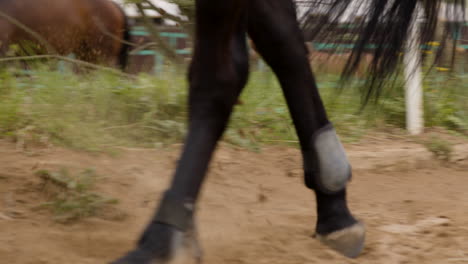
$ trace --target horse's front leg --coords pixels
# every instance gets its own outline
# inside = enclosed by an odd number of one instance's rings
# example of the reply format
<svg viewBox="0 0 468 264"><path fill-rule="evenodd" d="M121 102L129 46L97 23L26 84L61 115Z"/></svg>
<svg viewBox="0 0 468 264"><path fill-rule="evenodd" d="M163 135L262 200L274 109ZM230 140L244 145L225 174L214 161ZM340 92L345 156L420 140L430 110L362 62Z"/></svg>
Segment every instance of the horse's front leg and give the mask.
<svg viewBox="0 0 468 264"><path fill-rule="evenodd" d="M189 77L190 84L189 107L189 132L171 185L161 201L155 215L144 232L136 248L121 259L117 260L114 264L156 264L178 263L187 264L201 259L200 249L197 242L194 222L195 206L212 154L220 137L225 129L233 107L240 93L246 82L248 73L248 56L246 44L246 26L245 17L242 13L243 1L235 0L212 1L208 0L200 0L196 2L197 12L197 32L194 57L191 65ZM184 255L189 252L188 260Z"/></svg>

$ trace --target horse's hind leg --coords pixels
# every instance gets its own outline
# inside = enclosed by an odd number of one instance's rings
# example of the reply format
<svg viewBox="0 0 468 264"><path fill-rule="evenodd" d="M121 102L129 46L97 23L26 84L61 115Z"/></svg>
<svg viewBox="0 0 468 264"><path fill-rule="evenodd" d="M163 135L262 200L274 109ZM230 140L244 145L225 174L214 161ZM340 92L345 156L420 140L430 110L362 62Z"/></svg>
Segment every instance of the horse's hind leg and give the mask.
<svg viewBox="0 0 468 264"><path fill-rule="evenodd" d="M307 186L315 191L317 203L317 222L316 229L317 237L323 242L348 257L356 257L362 249L364 238L364 228L361 223L357 222L348 209L346 199L346 184L352 174L346 156L333 128L328 119L317 88L307 57L307 51L299 28L296 20L295 9L291 0L280 0L276 1L262 0L252 0L249 7L249 35L253 40L259 52L271 67L279 79L299 137L304 160L305 181Z"/></svg>
<svg viewBox="0 0 468 264"><path fill-rule="evenodd" d="M245 1L235 0L198 0L196 4L197 10L197 25L195 51L189 74L190 87L189 104L189 129L182 155L180 159L170 188L165 194L154 217L147 227L136 249L114 263L127 264L172 263L173 258L180 256L184 245L195 244L193 237L188 236L193 230L194 207L213 152L217 142L225 129L233 107L247 79L248 69L248 57L246 43L246 25L245 18L242 13ZM187 264L191 262L181 262Z"/></svg>

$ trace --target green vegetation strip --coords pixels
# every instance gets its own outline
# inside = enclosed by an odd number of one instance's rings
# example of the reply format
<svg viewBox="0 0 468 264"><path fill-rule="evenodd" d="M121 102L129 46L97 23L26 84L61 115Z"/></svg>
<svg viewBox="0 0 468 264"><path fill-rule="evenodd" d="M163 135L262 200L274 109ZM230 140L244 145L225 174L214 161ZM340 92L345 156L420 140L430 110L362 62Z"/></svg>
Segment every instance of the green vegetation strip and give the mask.
<svg viewBox="0 0 468 264"><path fill-rule="evenodd" d="M181 142L185 136L187 111L186 105L187 87L185 73L178 73L169 67L158 77L143 74L131 79L104 71L97 71L78 75L69 70L59 71L50 71L51 65L38 65L30 75L24 75L19 67L12 66L0 70L0 137L21 140L27 144L46 139L54 143L72 148L99 151L120 147L158 147ZM281 90L275 77L270 71L252 73L248 85L241 97L242 104L236 105L229 128L224 137L225 141L233 144L255 149L262 144L278 143L297 144L297 138ZM330 117L345 141L354 140L364 135L366 130L389 125L405 128L405 114L403 86L398 85L384 93L378 105L370 104L360 112L361 101L359 91L361 82L357 79L341 92L337 86L338 80L337 75L317 74L321 94L326 105ZM468 124L468 75L442 72L434 72L425 78L425 114L426 126L441 126L462 134L467 134Z"/></svg>

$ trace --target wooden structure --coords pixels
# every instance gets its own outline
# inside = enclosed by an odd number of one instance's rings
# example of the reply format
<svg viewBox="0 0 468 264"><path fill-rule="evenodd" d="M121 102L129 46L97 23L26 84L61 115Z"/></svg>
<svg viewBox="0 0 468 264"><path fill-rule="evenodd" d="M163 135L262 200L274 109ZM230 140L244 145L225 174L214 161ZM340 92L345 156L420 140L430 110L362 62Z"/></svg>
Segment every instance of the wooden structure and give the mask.
<svg viewBox="0 0 468 264"><path fill-rule="evenodd" d="M162 72L166 61L163 54L156 49L150 44L151 40L150 31L146 28L144 20L140 13L134 4L126 4L124 0L113 0L123 8L129 20L131 27L130 35L132 43L136 44L129 53L129 64L126 70L130 73L135 73L144 72L153 74ZM177 54L185 56L190 56L190 45L188 36L181 28L177 26L177 23L171 20L165 19L155 10L150 9L145 9L145 14L158 28L161 38L168 43L170 47L174 49ZM164 11L173 16L184 20L187 18L182 15L179 8L176 4L161 0L149 0L153 5L164 10Z"/></svg>
<svg viewBox="0 0 468 264"><path fill-rule="evenodd" d="M164 55L156 50L149 48L150 47L138 50L138 46L143 47L152 41L150 39L150 33L143 25L133 26L131 32L131 38L133 43L137 44L136 51L130 52L129 59L129 66L127 70L130 73L144 72L157 74L163 72L165 63ZM168 42L169 46L174 49L177 54L188 57L191 53L188 34L184 32L178 27L163 26L158 29L161 31L160 35L164 40Z"/></svg>

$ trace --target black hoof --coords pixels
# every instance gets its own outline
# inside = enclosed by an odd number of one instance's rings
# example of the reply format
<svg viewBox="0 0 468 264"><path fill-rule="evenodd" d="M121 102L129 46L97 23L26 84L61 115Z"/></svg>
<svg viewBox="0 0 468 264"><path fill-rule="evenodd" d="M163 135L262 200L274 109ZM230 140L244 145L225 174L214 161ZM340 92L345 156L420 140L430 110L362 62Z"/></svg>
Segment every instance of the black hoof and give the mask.
<svg viewBox="0 0 468 264"><path fill-rule="evenodd" d="M359 222L346 228L330 233L326 235L322 235L316 234L316 238L322 243L343 255L350 258L357 258L362 251L364 247L365 235L365 227L363 223Z"/></svg>
<svg viewBox="0 0 468 264"><path fill-rule="evenodd" d="M140 241L136 249L115 261L109 264L184 264L201 263L202 253L196 235L195 231L182 232L175 228L164 224L154 223L150 225Z"/></svg>
<svg viewBox="0 0 468 264"><path fill-rule="evenodd" d="M152 264L156 262L152 262L152 257L150 253L139 249L135 249L123 257L117 260L110 263L111 264Z"/></svg>

